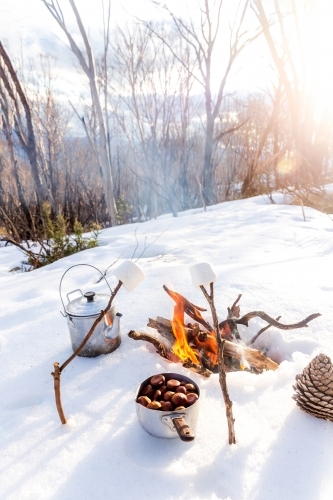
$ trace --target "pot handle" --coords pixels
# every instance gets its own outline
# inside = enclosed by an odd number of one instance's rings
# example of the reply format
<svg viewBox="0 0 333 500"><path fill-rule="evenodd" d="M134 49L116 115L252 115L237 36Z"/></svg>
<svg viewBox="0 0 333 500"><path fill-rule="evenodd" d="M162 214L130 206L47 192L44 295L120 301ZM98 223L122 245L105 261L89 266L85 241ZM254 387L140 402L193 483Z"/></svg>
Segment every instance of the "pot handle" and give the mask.
<svg viewBox="0 0 333 500"><path fill-rule="evenodd" d="M76 264L68 268L64 273L61 278L59 286L59 292L61 301L63 306L64 312L60 311L63 316L67 318L67 315L65 307L62 296L61 289L62 282L67 272L74 268L74 267L83 266L87 266L92 268L98 271L104 279L106 283L110 290L110 291L112 295L112 290L104 274L96 267L92 265L88 264L80 263L81 264ZM69 292L71 293L67 294L67 298L68 300L68 295L73 292ZM76 291L78 290L73 290Z"/></svg>
<svg viewBox="0 0 333 500"><path fill-rule="evenodd" d="M177 417L172 419L173 421L174 426L181 440L186 442L194 440L195 436L193 432L187 423L184 417Z"/></svg>

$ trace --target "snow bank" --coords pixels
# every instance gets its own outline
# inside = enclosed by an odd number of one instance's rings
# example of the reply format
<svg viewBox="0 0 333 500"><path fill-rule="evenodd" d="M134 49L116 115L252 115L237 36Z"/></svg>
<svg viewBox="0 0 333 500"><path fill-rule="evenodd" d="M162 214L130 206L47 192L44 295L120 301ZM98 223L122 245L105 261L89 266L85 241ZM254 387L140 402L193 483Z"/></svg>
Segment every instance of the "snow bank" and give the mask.
<svg viewBox="0 0 333 500"><path fill-rule="evenodd" d="M142 224L121 226L102 231L103 245L70 257L31 273L13 274L7 271L20 264L21 253L12 247L0 247L1 317L0 353L1 372L0 428L1 458L0 498L22 500L123 498L127 500L149 498L160 500L185 499L327 500L332 498L333 480L333 460L332 455L333 423L319 420L300 411L292 399L294 378L320 351L332 357L333 241L333 224L326 215L305 207L306 223L299 206L267 205L261 198L226 203L203 210L190 210L175 218L168 215ZM217 309L221 320L225 318L227 309L241 292L241 313L262 310L286 323L299 321L311 313L320 312L322 316L310 323L308 328L290 331L268 329L255 344L281 363L278 370L257 376L245 372L228 374L229 395L233 399L237 445L227 445L227 425L217 375L205 380L161 359L146 346L127 337L129 329L145 330L148 317L171 317L173 304L162 288L163 284L170 286L198 305L206 306L201 292L192 286L188 266L201 260L211 261L218 274L215 290ZM91 359L76 358L62 374L62 399L69 424L61 426L54 404L52 369L54 361L62 362L72 353L66 321L60 314L59 282L63 273L73 264L88 263L104 270L121 255L121 259L140 257L140 264L148 277L131 295L122 289L117 297L122 319L122 344L115 353ZM140 427L135 413L134 396L138 384L152 374L173 370L188 375L199 384L202 395L196 439L191 443L153 438ZM74 289L108 291L105 283L96 284L98 272L78 266L64 280L64 295ZM241 333L246 342L265 324L255 318ZM116 282L111 268L107 276L112 287ZM134 232L137 226L138 249Z"/></svg>

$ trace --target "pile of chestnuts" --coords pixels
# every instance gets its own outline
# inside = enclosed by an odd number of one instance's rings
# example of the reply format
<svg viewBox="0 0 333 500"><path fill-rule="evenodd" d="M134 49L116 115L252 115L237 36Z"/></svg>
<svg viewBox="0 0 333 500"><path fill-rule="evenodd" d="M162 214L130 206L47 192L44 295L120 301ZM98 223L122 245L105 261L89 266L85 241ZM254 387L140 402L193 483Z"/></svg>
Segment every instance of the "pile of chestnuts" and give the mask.
<svg viewBox="0 0 333 500"><path fill-rule="evenodd" d="M167 380L164 375L161 374L151 377L148 383L142 387L136 401L143 406L149 409L164 411L179 411L183 410L187 407L192 405L197 401L198 397L197 391L195 385L181 380L178 380L174 378Z"/></svg>

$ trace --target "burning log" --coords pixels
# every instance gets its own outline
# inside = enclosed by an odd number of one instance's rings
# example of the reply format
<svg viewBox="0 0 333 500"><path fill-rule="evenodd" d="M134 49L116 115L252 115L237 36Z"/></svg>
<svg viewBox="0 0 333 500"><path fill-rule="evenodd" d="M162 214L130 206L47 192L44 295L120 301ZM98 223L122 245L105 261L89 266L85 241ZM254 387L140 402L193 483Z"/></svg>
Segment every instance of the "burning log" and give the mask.
<svg viewBox="0 0 333 500"><path fill-rule="evenodd" d="M157 350L157 353L166 359L172 362L180 362L181 360L171 351L166 348L166 346L155 337L151 335L144 333L138 332L131 330L127 335L134 340L140 340L152 343ZM183 364L184 367L207 378L213 373L204 367L194 363L191 360L187 359Z"/></svg>
<svg viewBox="0 0 333 500"><path fill-rule="evenodd" d="M238 362L236 365L238 370L242 369L240 365L242 365L243 369L251 371L255 373L261 373L265 370L275 370L278 368L278 364L257 350L250 347L226 340L225 339L224 350L224 355L227 371L234 371L236 368L229 369L230 364L226 358L229 357ZM176 341L172 331L171 321L161 317L157 317L156 319L149 318L147 326L154 328L162 335L170 341L171 345ZM206 332L201 331L193 338L197 339L197 346L204 352L205 339L212 336ZM205 365L212 372L217 372L217 364L208 366L209 362L201 359L203 365ZM188 338L192 338L191 335L192 329L188 327L183 326ZM200 351L202 358L204 357L204 353Z"/></svg>
<svg viewBox="0 0 333 500"><path fill-rule="evenodd" d="M168 340L171 345L173 345L175 338L172 331L171 321L163 318L164 317L158 317L155 319L149 318L148 321L147 326L148 326L157 330L162 336Z"/></svg>
<svg viewBox="0 0 333 500"><path fill-rule="evenodd" d="M265 370L276 370L279 365L260 351L249 347L245 345L239 344L225 340L224 347L224 356L229 356L239 361L241 366L244 366L246 370L246 364L248 363L250 370L256 373L261 373Z"/></svg>

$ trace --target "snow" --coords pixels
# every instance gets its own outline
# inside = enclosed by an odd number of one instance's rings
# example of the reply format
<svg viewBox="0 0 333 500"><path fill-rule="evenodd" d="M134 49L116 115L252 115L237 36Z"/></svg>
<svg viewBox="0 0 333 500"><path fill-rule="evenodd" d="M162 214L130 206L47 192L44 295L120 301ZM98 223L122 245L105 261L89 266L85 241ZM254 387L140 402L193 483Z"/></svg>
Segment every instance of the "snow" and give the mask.
<svg viewBox="0 0 333 500"><path fill-rule="evenodd" d="M181 213L177 219L168 214L146 223L121 226L103 230L100 247L82 252L30 273L9 273L10 269L21 264L22 254L13 247L0 247L1 317L0 353L1 398L0 403L0 498L8 500L87 499L118 498L122 499L257 500L327 500L333 497L333 423L303 413L292 399L295 376L321 351L332 358L333 246L333 222L327 215L305 207L306 222L300 207L269 203L267 199L260 197L215 206ZM126 336L130 329L145 331L148 317L171 317L173 302L161 287L165 283L198 305L206 306L202 292L192 286L188 266L201 261L211 262L218 276L215 288L216 304L220 320L225 319L227 309L242 292L241 313L262 310L286 323L296 322L317 311L323 314L305 328L289 331L270 329L257 340L256 347L266 350L271 357L281 363L278 370L256 375L244 372L227 374L227 380L235 417L236 445L228 445L225 411L217 374L207 380L159 357L144 342L136 342ZM117 283L111 271L125 259L137 259L147 247L138 262L148 277L131 294L122 288L117 296L118 309L121 313L122 345L114 353L93 358L76 358L64 371L62 377L62 400L68 424L62 427L55 407L52 375L53 361L64 362L72 353L66 320L60 313L59 283L64 272L72 265L82 263L94 265L103 271L121 256L107 275L111 287ZM140 381L160 372L179 372L195 380L201 389L200 411L195 440L190 443L151 437L140 425L135 412L134 396ZM63 282L63 299L72 290L108 292L105 283L95 284L99 274L91 268L79 266L67 273ZM265 323L258 318L251 320L249 328L241 327L242 339L249 340Z"/></svg>

